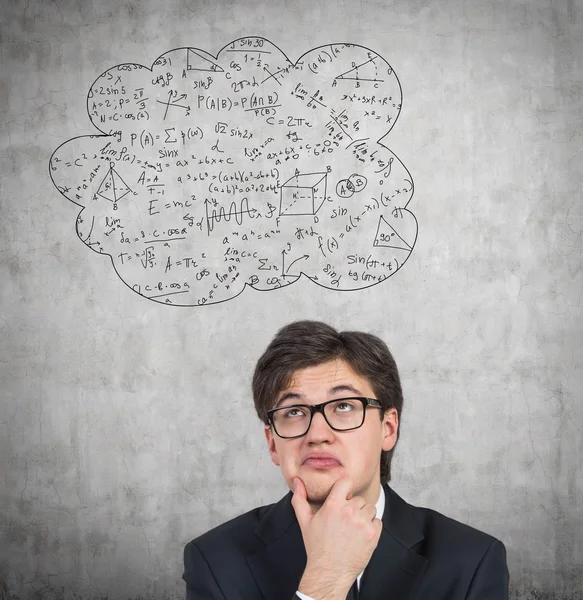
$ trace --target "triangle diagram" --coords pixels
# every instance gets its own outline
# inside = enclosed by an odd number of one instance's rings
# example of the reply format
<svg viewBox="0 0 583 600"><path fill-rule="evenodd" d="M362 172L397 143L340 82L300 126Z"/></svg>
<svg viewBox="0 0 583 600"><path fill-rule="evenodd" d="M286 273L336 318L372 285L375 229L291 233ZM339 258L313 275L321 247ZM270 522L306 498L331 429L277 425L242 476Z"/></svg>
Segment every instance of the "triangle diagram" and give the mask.
<svg viewBox="0 0 583 600"><path fill-rule="evenodd" d="M210 72L224 72L222 67L211 59L204 56L197 50L188 47L187 52L187 70L203 71Z"/></svg>
<svg viewBox="0 0 583 600"><path fill-rule="evenodd" d="M375 247L385 247L405 250L410 252L412 249L390 224L386 221L382 215L379 217L379 222L373 245Z"/></svg>
<svg viewBox="0 0 583 600"><path fill-rule="evenodd" d="M358 65L356 65L351 69L335 77L335 79L352 80L375 81L384 81L377 79L378 73L378 69L375 60L380 57L375 56Z"/></svg>
<svg viewBox="0 0 583 600"><path fill-rule="evenodd" d="M123 180L116 170L110 167L110 169L102 181L97 191L97 194L109 201L114 203L118 201L132 191Z"/></svg>

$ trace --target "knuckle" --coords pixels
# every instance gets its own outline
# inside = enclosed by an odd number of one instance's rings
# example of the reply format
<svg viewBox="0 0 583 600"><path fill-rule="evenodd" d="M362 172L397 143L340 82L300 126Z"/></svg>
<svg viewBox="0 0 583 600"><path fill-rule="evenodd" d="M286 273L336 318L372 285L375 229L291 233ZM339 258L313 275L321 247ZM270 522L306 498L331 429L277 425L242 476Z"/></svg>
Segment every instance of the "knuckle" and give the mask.
<svg viewBox="0 0 583 600"><path fill-rule="evenodd" d="M369 523L367 527L367 532L369 540L374 540L378 538L380 534L380 531L377 525L373 522L374 523Z"/></svg>

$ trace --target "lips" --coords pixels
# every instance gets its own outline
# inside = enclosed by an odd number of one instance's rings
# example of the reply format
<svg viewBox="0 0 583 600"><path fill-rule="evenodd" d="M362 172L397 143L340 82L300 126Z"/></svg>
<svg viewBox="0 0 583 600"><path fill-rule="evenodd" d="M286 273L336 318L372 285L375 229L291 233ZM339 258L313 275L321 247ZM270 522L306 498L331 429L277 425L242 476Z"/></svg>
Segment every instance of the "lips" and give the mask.
<svg viewBox="0 0 583 600"><path fill-rule="evenodd" d="M330 468L342 466L339 460L335 455L328 453L310 453L303 459L302 465L309 467L320 468Z"/></svg>

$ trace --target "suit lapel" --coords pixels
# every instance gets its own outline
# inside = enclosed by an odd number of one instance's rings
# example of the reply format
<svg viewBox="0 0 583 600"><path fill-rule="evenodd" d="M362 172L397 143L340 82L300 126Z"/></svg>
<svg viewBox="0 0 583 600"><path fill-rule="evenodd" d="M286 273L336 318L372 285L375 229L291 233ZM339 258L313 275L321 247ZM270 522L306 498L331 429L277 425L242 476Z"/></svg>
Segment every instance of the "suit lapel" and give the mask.
<svg viewBox="0 0 583 600"><path fill-rule="evenodd" d="M412 594L428 564L428 559L418 554L413 548L425 538L410 508L387 484L383 484L385 495L385 507L383 517L383 528L378 544L364 572L360 585L359 600L378 600L385 598L407 600ZM247 556L248 564L265 600L279 600L292 597L298 586L306 564L306 554L300 529L291 502L291 491L268 510L253 533L264 542L261 547Z"/></svg>
<svg viewBox="0 0 583 600"><path fill-rule="evenodd" d="M292 598L297 589L306 564L306 555L300 528L291 503L291 491L277 503L272 506L256 528L254 533L263 541L264 546L248 555L247 560L249 566L265 600L278 600Z"/></svg>
<svg viewBox="0 0 583 600"><path fill-rule="evenodd" d="M383 529L377 546L363 574L360 587L359 600L378 600L385 598L404 600L410 598L428 564L428 559L418 554L413 548L425 538L412 512L411 507L398 496L387 484L383 484L385 495L385 507L383 517Z"/></svg>

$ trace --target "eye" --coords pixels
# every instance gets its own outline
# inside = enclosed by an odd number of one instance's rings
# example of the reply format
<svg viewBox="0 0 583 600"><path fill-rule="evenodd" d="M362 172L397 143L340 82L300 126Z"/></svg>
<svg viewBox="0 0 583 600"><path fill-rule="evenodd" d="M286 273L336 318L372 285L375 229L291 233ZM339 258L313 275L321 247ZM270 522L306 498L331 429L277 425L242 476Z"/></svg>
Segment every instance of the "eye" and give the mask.
<svg viewBox="0 0 583 600"><path fill-rule="evenodd" d="M287 410L282 410L281 412L285 418L304 417L306 414L305 410L299 407L291 407Z"/></svg>
<svg viewBox="0 0 583 600"><path fill-rule="evenodd" d="M354 410L355 406L352 402L344 401L342 401L335 405L335 409L339 412L350 412L350 411Z"/></svg>

